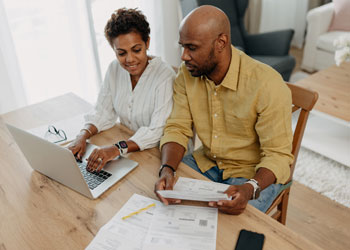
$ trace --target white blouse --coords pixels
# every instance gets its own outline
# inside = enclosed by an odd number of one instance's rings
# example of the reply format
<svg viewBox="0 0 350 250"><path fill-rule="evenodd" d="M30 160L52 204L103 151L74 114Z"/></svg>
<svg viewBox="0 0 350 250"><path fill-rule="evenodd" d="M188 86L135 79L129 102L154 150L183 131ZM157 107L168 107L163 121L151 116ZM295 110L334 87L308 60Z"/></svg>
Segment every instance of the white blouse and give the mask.
<svg viewBox="0 0 350 250"><path fill-rule="evenodd" d="M163 133L163 129L167 119L171 112L173 103L172 99L173 87L173 83L175 76L175 72L169 65L162 61L158 56L150 60L133 91L129 73L115 60L109 65L102 88L99 94L98 99L93 111L85 116L85 122L95 125L99 132L108 129L114 126L118 117L121 123L136 132L129 140L133 141L138 145L141 150L157 146Z"/></svg>

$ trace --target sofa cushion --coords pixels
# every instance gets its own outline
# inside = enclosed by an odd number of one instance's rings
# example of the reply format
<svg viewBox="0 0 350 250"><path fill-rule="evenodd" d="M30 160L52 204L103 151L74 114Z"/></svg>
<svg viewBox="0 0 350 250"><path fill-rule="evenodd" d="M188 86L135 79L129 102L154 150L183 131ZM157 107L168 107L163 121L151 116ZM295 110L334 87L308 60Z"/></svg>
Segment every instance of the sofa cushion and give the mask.
<svg viewBox="0 0 350 250"><path fill-rule="evenodd" d="M333 18L331 24L329 28L329 31L337 31L335 30L342 31L350 31L350 1L348 0L333 0L334 4L334 13Z"/></svg>
<svg viewBox="0 0 350 250"><path fill-rule="evenodd" d="M331 31L333 32L328 32L321 35L319 37L316 45L317 49L319 49L330 52L332 53L336 51L336 47L333 44L334 40L338 38L343 35L350 34L350 32L342 31Z"/></svg>

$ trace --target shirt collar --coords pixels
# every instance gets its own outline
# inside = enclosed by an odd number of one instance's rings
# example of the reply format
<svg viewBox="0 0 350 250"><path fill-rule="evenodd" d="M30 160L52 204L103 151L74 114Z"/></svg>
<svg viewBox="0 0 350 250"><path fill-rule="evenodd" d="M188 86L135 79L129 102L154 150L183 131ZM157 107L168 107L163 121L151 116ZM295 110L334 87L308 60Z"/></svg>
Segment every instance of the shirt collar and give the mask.
<svg viewBox="0 0 350 250"><path fill-rule="evenodd" d="M228 70L222 82L221 81L221 85L225 87L235 91L237 90L239 70L240 64L240 56L241 52L233 46L231 44L231 50L232 52L230 65Z"/></svg>

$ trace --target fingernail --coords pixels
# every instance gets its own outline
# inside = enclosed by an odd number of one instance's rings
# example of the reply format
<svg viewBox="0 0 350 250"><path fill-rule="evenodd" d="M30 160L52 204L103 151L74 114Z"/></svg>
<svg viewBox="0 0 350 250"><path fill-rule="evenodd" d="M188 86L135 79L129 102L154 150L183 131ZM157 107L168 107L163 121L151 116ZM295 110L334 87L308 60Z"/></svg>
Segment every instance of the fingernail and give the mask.
<svg viewBox="0 0 350 250"><path fill-rule="evenodd" d="M213 205L212 201L211 203L210 201L208 205L212 207Z"/></svg>
<svg viewBox="0 0 350 250"><path fill-rule="evenodd" d="M221 202L216 203L219 205L223 205L223 203Z"/></svg>

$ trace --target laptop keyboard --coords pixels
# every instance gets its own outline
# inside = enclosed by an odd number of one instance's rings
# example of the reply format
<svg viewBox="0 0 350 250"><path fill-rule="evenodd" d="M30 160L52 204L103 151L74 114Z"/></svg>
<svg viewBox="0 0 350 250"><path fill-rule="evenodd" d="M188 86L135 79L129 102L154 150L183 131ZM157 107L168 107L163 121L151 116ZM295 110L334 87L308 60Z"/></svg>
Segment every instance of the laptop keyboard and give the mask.
<svg viewBox="0 0 350 250"><path fill-rule="evenodd" d="M111 176L112 176L112 174L106 171L102 170L99 172L95 172L97 171L90 172L86 170L87 163L84 162L84 163L79 160L77 160L77 163L85 179L88 186L92 191L94 189L102 183Z"/></svg>

